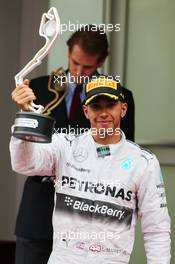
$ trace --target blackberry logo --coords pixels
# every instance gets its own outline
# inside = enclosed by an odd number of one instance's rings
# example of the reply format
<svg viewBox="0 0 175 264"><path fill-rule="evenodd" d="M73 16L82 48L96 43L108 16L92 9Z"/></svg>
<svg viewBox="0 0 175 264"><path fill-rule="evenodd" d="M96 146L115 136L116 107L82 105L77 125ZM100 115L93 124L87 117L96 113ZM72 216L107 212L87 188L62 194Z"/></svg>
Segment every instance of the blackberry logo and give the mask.
<svg viewBox="0 0 175 264"><path fill-rule="evenodd" d="M73 203L73 201L70 197L66 196L65 197L65 202L67 206L71 206Z"/></svg>
<svg viewBox="0 0 175 264"><path fill-rule="evenodd" d="M119 220L123 219L125 214L125 210L119 209L115 209L110 207L110 206L103 204L98 203L94 205L92 204L87 203L84 201L74 200L70 198L72 197L66 196L65 197L65 202L68 207L71 206L72 206L74 210L83 211L89 212L90 213L112 216L118 218Z"/></svg>
<svg viewBox="0 0 175 264"><path fill-rule="evenodd" d="M82 197L78 197L67 194L60 193L56 193L57 197L56 206L56 210L61 210L59 211L65 212L71 215L73 214L77 214L81 216L81 217L90 218L95 217L96 219L99 218L106 217L110 218L111 221L116 221L116 220L120 223L125 223L126 225L130 225L131 223L133 213L133 209L113 203L107 202L108 201L103 201L87 199Z"/></svg>
<svg viewBox="0 0 175 264"><path fill-rule="evenodd" d="M81 211L88 212L92 214L99 214L109 216L115 217L119 220L123 219L125 214L125 210L119 209L115 209L111 207L108 205L103 204L99 203L93 204L85 203L84 201L80 201L76 200L75 202L74 200L73 209L76 210Z"/></svg>

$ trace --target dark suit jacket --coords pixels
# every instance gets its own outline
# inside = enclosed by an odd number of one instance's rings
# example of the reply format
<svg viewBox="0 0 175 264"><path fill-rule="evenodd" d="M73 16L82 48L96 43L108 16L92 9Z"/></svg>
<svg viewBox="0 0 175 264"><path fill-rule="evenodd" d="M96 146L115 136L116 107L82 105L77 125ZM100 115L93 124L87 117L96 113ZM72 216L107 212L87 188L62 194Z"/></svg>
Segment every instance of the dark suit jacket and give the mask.
<svg viewBox="0 0 175 264"><path fill-rule="evenodd" d="M24 187L23 194L20 205L17 218L15 232L16 236L21 237L36 239L41 239L52 240L53 233L52 224L52 216L54 204L54 189L53 182L50 177L33 176L27 178ZM127 139L134 140L134 103L132 93L128 90L124 88L124 92L125 100L128 104L128 111L126 115L121 122L121 127L125 134ZM45 106L49 102L55 98L54 94L48 91L48 76L44 76L32 80L30 83L30 87L33 89L35 94L38 99L39 100L35 102ZM63 127L68 128L69 122L67 115L65 100L63 100L61 104L52 111L51 116L56 119L56 123L55 127L59 128ZM89 128L90 126L89 121L85 117L83 113L82 109L80 109L79 114L76 121L80 128Z"/></svg>

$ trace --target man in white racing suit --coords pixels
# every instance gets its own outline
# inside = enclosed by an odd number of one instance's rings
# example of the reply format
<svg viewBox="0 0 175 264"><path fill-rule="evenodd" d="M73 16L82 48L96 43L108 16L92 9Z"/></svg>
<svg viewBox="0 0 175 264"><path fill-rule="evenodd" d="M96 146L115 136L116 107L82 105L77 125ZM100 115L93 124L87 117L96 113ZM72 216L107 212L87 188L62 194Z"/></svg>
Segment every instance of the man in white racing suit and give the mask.
<svg viewBox="0 0 175 264"><path fill-rule="evenodd" d="M142 149L136 144L126 140L124 133L120 129L120 120L125 114L128 106L123 101L122 89L116 81L106 76L100 76L86 84L86 96L83 107L86 116L90 121L92 129L79 136L60 134L53 135L52 143L46 144L32 143L11 137L10 147L12 167L16 172L26 175L46 175L55 176L55 205L53 216L54 239L52 252L48 264L87 264L91 263L106 264L128 263L133 247L137 217L141 217L141 223L146 255L148 264L170 264L170 221L167 208L163 181L159 163L155 155Z"/></svg>

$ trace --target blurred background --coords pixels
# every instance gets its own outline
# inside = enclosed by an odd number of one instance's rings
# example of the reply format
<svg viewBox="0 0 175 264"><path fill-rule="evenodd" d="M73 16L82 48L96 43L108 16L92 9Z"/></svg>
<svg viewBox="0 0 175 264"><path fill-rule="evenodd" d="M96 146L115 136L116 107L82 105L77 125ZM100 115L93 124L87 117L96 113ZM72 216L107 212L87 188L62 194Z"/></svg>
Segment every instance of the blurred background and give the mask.
<svg viewBox="0 0 175 264"><path fill-rule="evenodd" d="M0 147L1 151L0 160L0 236L0 263L4 255L10 261L5 263L13 263L13 255L15 243L15 238L13 234L16 216L25 177L14 173L11 169L9 154L9 147L10 131L17 109L11 100L10 94L15 85L14 75L23 68L28 61L32 59L35 54L46 42L38 34L39 26L42 13L47 11L51 6L55 6L58 10L62 24L75 25L90 23L99 24L120 24L120 31L107 31L110 44L110 55L102 71L107 74L119 76L122 84L133 92L136 109L136 141L154 152L158 157L160 161L166 188L169 211L172 222L172 234L175 227L174 193L175 179L175 119L174 115L175 93L174 81L175 65L175 54L174 50L175 44L175 0L169 0L54 0L16 0L10 1L0 0L0 30L1 34L0 47L0 78L1 82L0 95L0 112L1 128ZM49 54L42 64L26 77L30 78L49 73L60 66L67 68L67 50L66 41L73 32L73 26L69 26L71 30L62 33ZM146 263L140 224L136 231L136 240L130 264ZM172 250L172 259L171 264L175 263L175 254ZM175 247L174 236L172 235L172 249Z"/></svg>

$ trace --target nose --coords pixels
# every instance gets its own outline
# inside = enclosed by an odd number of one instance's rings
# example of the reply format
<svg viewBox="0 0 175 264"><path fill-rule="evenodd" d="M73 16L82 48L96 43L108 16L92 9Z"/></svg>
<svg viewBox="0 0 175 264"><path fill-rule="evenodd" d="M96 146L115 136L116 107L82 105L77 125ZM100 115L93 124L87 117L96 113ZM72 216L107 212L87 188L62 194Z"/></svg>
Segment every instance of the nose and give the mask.
<svg viewBox="0 0 175 264"><path fill-rule="evenodd" d="M104 119L107 118L108 114L106 108L104 106L101 110L100 117Z"/></svg>
<svg viewBox="0 0 175 264"><path fill-rule="evenodd" d="M77 76L82 76L83 74L83 67L84 66L78 65L76 69L76 72Z"/></svg>

